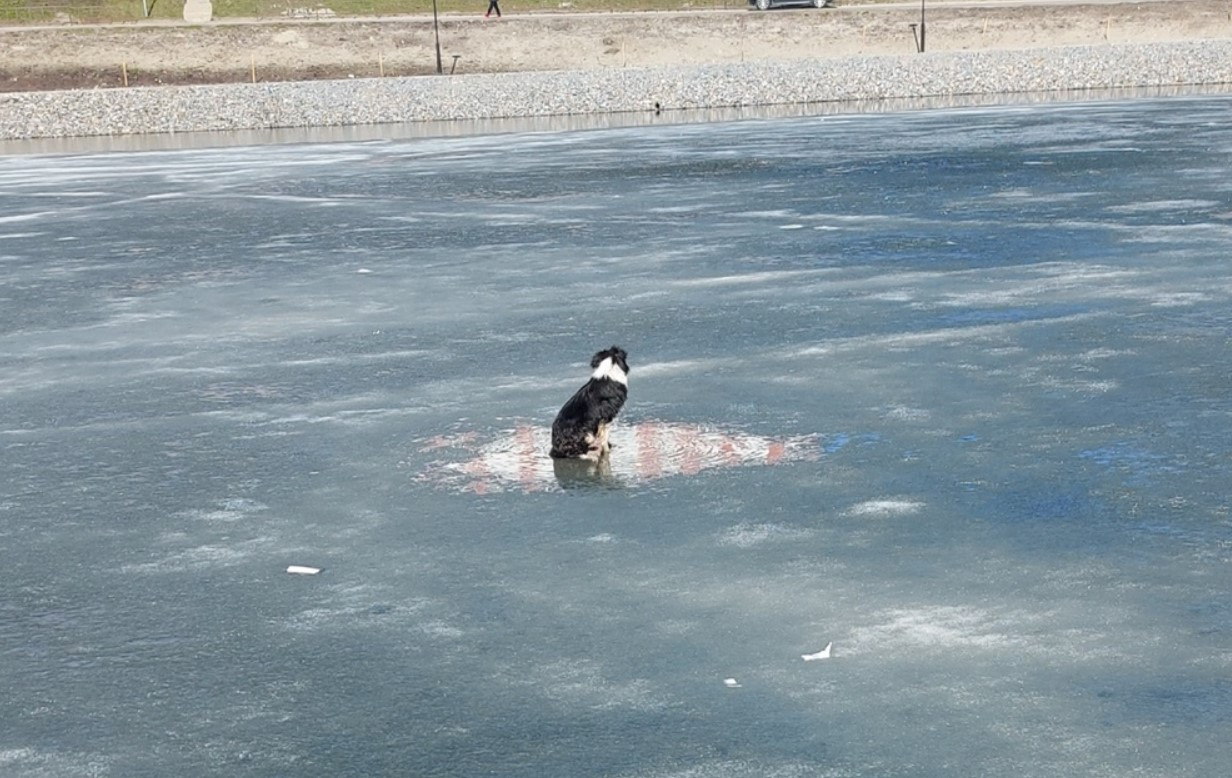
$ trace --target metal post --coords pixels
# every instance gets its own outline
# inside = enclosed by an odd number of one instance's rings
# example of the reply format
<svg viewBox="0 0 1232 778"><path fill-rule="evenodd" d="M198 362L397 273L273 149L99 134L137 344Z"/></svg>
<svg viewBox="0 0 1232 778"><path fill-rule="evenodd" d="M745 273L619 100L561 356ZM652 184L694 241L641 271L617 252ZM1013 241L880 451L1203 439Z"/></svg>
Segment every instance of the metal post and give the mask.
<svg viewBox="0 0 1232 778"><path fill-rule="evenodd" d="M437 4L437 0L433 0L433 18L436 54L436 71L438 75L443 73L443 69L440 45L438 17Z"/></svg>
<svg viewBox="0 0 1232 778"><path fill-rule="evenodd" d="M922 54L925 50L925 0L921 0L921 15L919 41L919 50Z"/></svg>

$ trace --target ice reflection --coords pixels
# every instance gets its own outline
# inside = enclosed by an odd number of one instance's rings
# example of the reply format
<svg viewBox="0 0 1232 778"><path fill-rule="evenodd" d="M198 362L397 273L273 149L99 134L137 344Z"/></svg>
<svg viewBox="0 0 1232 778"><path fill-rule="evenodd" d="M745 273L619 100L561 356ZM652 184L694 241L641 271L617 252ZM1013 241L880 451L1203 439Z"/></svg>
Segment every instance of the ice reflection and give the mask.
<svg viewBox="0 0 1232 778"><path fill-rule="evenodd" d="M434 462L422 473L425 480L461 490L483 493L502 491L532 492L593 486L631 486L672 476L693 475L709 469L772 465L817 459L821 452L819 435L813 434L783 437L769 437L705 425L645 421L631 425L619 424L611 431L612 455L599 462L552 460L547 453L550 447L550 427L526 424L491 434L489 443L475 446L482 436L474 432L436 437L424 442L419 451L445 450L459 453L459 459Z"/></svg>

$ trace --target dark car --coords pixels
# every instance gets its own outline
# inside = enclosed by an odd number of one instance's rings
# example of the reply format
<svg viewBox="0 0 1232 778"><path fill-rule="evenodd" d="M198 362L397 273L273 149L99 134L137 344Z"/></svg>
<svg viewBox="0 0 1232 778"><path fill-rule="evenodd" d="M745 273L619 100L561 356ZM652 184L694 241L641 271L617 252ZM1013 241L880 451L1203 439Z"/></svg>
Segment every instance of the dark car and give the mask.
<svg viewBox="0 0 1232 778"><path fill-rule="evenodd" d="M766 10L776 7L799 6L811 6L816 8L833 7L831 0L748 0L749 5L759 10Z"/></svg>

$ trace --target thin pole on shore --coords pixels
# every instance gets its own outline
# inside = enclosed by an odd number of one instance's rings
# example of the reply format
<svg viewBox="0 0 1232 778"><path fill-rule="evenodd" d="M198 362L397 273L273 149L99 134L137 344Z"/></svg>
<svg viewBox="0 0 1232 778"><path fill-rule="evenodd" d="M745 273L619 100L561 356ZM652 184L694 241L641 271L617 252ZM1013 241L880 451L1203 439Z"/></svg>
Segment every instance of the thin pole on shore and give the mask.
<svg viewBox="0 0 1232 778"><path fill-rule="evenodd" d="M122 81L122 85L127 88L129 84L128 78L126 62L122 62L121 65Z"/></svg>
<svg viewBox="0 0 1232 778"><path fill-rule="evenodd" d="M439 31L437 0L433 0L433 24L435 41L436 71L438 75L443 74L443 69L440 44Z"/></svg>
<svg viewBox="0 0 1232 778"><path fill-rule="evenodd" d="M383 78L385 74L384 75L383 58L383 52L378 49L378 66L379 76Z"/></svg>
<svg viewBox="0 0 1232 778"><path fill-rule="evenodd" d="M256 80L255 59L255 54L250 53L250 72L251 82L255 84L257 79Z"/></svg>
<svg viewBox="0 0 1232 778"><path fill-rule="evenodd" d="M921 0L921 15L919 41L919 52L922 53L925 51L925 0Z"/></svg>

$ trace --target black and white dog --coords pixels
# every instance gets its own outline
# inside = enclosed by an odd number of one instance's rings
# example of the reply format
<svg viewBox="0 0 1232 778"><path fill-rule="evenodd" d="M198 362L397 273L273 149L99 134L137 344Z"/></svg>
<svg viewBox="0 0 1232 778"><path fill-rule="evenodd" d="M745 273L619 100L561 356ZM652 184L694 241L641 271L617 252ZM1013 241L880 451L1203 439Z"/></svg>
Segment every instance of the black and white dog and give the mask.
<svg viewBox="0 0 1232 778"><path fill-rule="evenodd" d="M620 411L627 397L627 378L629 370L626 351L617 346L595 353L591 361L593 371L589 380L563 406L553 422L550 456L557 459L575 458L598 460L609 452L608 429Z"/></svg>

